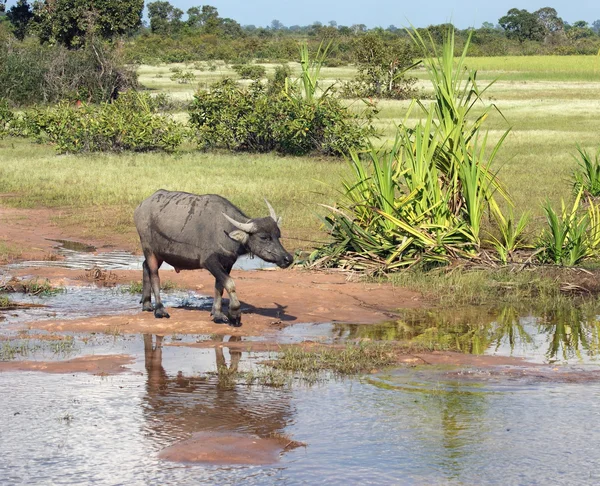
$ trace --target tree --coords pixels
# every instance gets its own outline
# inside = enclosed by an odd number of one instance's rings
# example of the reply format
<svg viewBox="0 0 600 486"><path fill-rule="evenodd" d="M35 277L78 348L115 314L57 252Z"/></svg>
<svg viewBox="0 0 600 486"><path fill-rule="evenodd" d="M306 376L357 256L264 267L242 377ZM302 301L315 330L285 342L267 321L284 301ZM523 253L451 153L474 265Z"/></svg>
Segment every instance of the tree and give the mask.
<svg viewBox="0 0 600 486"><path fill-rule="evenodd" d="M494 24L490 22L483 22L481 27L482 29L493 30L494 28Z"/></svg>
<svg viewBox="0 0 600 486"><path fill-rule="evenodd" d="M545 30L537 15L529 12L525 9L521 10L514 8L508 11L507 14L499 19L499 24L506 31L506 36L510 39L516 39L521 43L527 40L543 40L545 34Z"/></svg>
<svg viewBox="0 0 600 486"><path fill-rule="evenodd" d="M150 20L150 27L152 32L161 35L169 35L178 32L182 25L181 19L183 15L183 11L180 9L173 6L167 1L155 1L147 4L148 12L148 16Z"/></svg>
<svg viewBox="0 0 600 486"><path fill-rule="evenodd" d="M592 23L591 29L597 34L600 34L600 18Z"/></svg>
<svg viewBox="0 0 600 486"><path fill-rule="evenodd" d="M7 12L7 17L13 27L14 34L19 40L23 40L26 36L29 24L33 16L33 12L27 0L18 0L17 4L13 5Z"/></svg>
<svg viewBox="0 0 600 486"><path fill-rule="evenodd" d="M591 37L594 35L594 31L592 30L587 22L582 20L574 22L570 29L569 29L567 33L567 37L572 40L576 40Z"/></svg>
<svg viewBox="0 0 600 486"><path fill-rule="evenodd" d="M558 32L564 30L564 21L558 16L557 12L554 8L548 7L544 7L534 12L534 15L537 16L539 22L543 27L545 31L544 34L546 35Z"/></svg>
<svg viewBox="0 0 600 486"><path fill-rule="evenodd" d="M271 21L271 25L270 26L271 30L277 31L280 30L285 29L285 27L283 23L278 20L275 19Z"/></svg>
<svg viewBox="0 0 600 486"><path fill-rule="evenodd" d="M414 53L410 45L402 39L389 40L372 31L355 39L353 43L353 52L358 74L355 80L346 85L346 91L350 94L354 94L362 97L375 96L389 98L410 98L414 93L413 85L415 80L406 78L402 73L413 64Z"/></svg>
<svg viewBox="0 0 600 486"><path fill-rule="evenodd" d="M41 42L56 42L69 47L77 47L83 45L88 35L98 35L105 39L111 39L131 32L141 26L141 17L144 4L144 0L36 0L33 6L33 17L32 22Z"/></svg>

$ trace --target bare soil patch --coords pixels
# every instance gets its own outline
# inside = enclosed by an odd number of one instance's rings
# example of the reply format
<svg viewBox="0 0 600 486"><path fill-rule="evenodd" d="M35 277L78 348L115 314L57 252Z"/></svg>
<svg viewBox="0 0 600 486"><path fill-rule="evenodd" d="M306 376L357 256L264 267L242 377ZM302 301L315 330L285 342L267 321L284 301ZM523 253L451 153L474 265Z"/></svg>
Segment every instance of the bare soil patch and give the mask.
<svg viewBox="0 0 600 486"><path fill-rule="evenodd" d="M0 241L12 248L18 249L17 257L21 260L34 260L57 259L55 249L58 245L55 240L67 240L74 239L99 248L109 248L118 247L133 251L137 249L131 243L131 235L125 235L111 234L110 241L101 241L90 238L81 225L59 225L56 221L70 217L75 213L74 209L66 208L56 209L25 209L4 207L0 206Z"/></svg>
<svg viewBox="0 0 600 486"><path fill-rule="evenodd" d="M64 361L20 361L0 362L0 372L19 371L35 371L49 373L67 374L74 373L86 373L96 375L111 375L130 370L125 366L134 362L134 357L126 355L99 355L97 356L84 356Z"/></svg>
<svg viewBox="0 0 600 486"><path fill-rule="evenodd" d="M260 438L255 436L229 432L196 432L191 438L175 444L161 451L159 458L170 461L181 462L240 465L264 465L276 463L284 451L302 445L284 437Z"/></svg>

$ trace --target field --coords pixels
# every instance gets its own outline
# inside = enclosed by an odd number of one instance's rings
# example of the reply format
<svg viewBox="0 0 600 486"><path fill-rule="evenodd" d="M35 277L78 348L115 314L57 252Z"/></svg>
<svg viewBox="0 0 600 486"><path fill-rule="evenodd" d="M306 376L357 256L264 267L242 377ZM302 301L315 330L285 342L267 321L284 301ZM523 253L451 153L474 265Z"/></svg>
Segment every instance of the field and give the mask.
<svg viewBox="0 0 600 486"><path fill-rule="evenodd" d="M262 197L267 197L284 218L284 234L289 238L286 245L292 248L307 248L324 239L317 215L321 204L332 204L347 166L343 160L330 159L282 157L273 154L255 155L199 152L190 147L174 155L156 154L137 154L78 156L56 156L52 148L25 141L5 138L1 141L0 191L3 205L30 208L40 207L63 208L57 224L78 228L78 233L110 241L111 234L120 233L135 247L135 236L130 214L138 202L158 188L176 189L200 193L219 193L231 199L251 215L266 214ZM542 219L541 203L547 198L555 204L570 197L570 175L575 165L576 143L594 151L600 144L600 56L572 56L565 57L468 58L468 65L477 68L483 83L498 79L485 96L503 114L495 113L488 121L492 139L510 128L511 132L497 160L498 175L514 199L517 211L532 210L535 216L531 239L539 229ZM190 100L198 83L202 87L234 72L219 62L212 64L139 66L140 84L156 93L163 92L178 100ZM404 101L380 101L376 124L383 136L375 143L384 143L394 137L395 127L405 116L409 103ZM351 67L323 69L324 84L350 79L354 73ZM196 76L196 83L180 84L170 79L174 67L192 70ZM416 70L424 103L430 89L424 80L424 73ZM419 113L414 111L408 123L417 121ZM186 113L174 113L177 119L186 120ZM275 69L275 65L265 65L269 74Z"/></svg>

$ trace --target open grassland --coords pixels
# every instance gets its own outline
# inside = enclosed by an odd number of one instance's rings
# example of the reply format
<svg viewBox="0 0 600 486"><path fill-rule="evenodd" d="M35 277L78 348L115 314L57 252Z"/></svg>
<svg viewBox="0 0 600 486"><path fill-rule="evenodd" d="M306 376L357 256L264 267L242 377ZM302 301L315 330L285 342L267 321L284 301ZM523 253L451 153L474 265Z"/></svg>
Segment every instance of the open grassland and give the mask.
<svg viewBox="0 0 600 486"><path fill-rule="evenodd" d="M59 207L78 208L66 218L65 224L79 224L95 236L109 238L112 232L125 233L135 240L131 216L134 206L159 187L201 193L218 193L228 197L252 216L266 214L262 197L267 197L284 217L284 233L293 239L285 243L292 248L312 246L311 240L323 240L317 216L320 204L334 203L340 179L347 169L344 160L283 157L271 154L257 155L197 152L190 148L178 154L138 154L75 156L56 156L52 148L21 140L0 139L0 193L10 193L13 197L4 197L1 204L23 207ZM541 204L547 197L554 205L570 197L570 175L575 166L576 143L595 151L600 145L600 56L549 57L468 58L467 65L480 69L480 79L498 79L484 98L497 106L503 115L493 114L489 120L490 138L497 139L507 128L512 129L496 161L500 178L513 197L517 211L531 210L534 216L531 239L543 223ZM156 93L164 92L180 100L190 100L198 84L203 87L226 76L236 76L223 62L182 65L140 66L139 71L141 84ZM394 138L395 125L403 121L410 103L406 101L379 101L380 111L376 123L382 134L381 144ZM354 72L352 67L323 68L324 85L338 79L350 79ZM182 85L170 79L173 66L192 71L197 75L195 83ZM419 109L414 109L407 123L416 123L420 115ZM428 86L421 79L423 102L427 103ZM173 114L178 120L186 120L186 113ZM277 65L264 65L270 75Z"/></svg>
<svg viewBox="0 0 600 486"><path fill-rule="evenodd" d="M109 240L112 231L127 235L136 240L131 214L139 202L159 188L197 193L217 193L229 198L251 216L264 216L269 213L262 198L267 198L283 218L286 237L294 238L286 243L292 248L310 245L304 239L324 238L319 234L318 203L331 203L335 200L334 187L346 167L339 160L283 157L272 155L241 155L222 153L205 153L194 151L178 154L107 154L88 156L56 156L52 148L24 141L0 140L2 163L0 167L0 192L11 195L2 199L2 204L18 207L50 207L76 209L57 216L57 222L87 228L86 234Z"/></svg>

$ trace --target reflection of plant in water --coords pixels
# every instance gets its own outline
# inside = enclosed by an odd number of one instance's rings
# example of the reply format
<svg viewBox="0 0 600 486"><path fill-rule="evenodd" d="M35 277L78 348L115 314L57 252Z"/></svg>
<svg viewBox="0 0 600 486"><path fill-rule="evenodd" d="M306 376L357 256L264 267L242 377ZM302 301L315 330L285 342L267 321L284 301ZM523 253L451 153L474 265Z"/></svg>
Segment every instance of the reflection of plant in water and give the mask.
<svg viewBox="0 0 600 486"><path fill-rule="evenodd" d="M511 354L518 345L529 344L533 344L533 338L525 329L520 319L521 316L518 310L513 306L509 305L502 308L496 320L493 332L492 342L496 342L495 350L497 351L505 339L509 343Z"/></svg>
<svg viewBox="0 0 600 486"><path fill-rule="evenodd" d="M600 324L593 309L561 306L544 313L540 323L540 329L549 335L549 347L546 353L546 357L550 362L559 359L567 360L573 357L581 359L583 349L591 357L598 356L600 348Z"/></svg>
<svg viewBox="0 0 600 486"><path fill-rule="evenodd" d="M332 329L334 338L340 340L399 341L409 346L434 350L447 350L473 354L483 354L492 347L496 352L503 346L508 346L511 355L519 348L536 347L536 335L545 336L549 346L545 354L547 361L566 360L576 358L581 360L584 350L589 358L600 356L600 322L597 318L599 306L594 301L575 306L561 303L540 309L521 309L514 305L503 306L498 309L475 306L456 309L408 310L402 312L401 319L377 325L355 325L335 324ZM532 316L540 316L532 320Z"/></svg>

